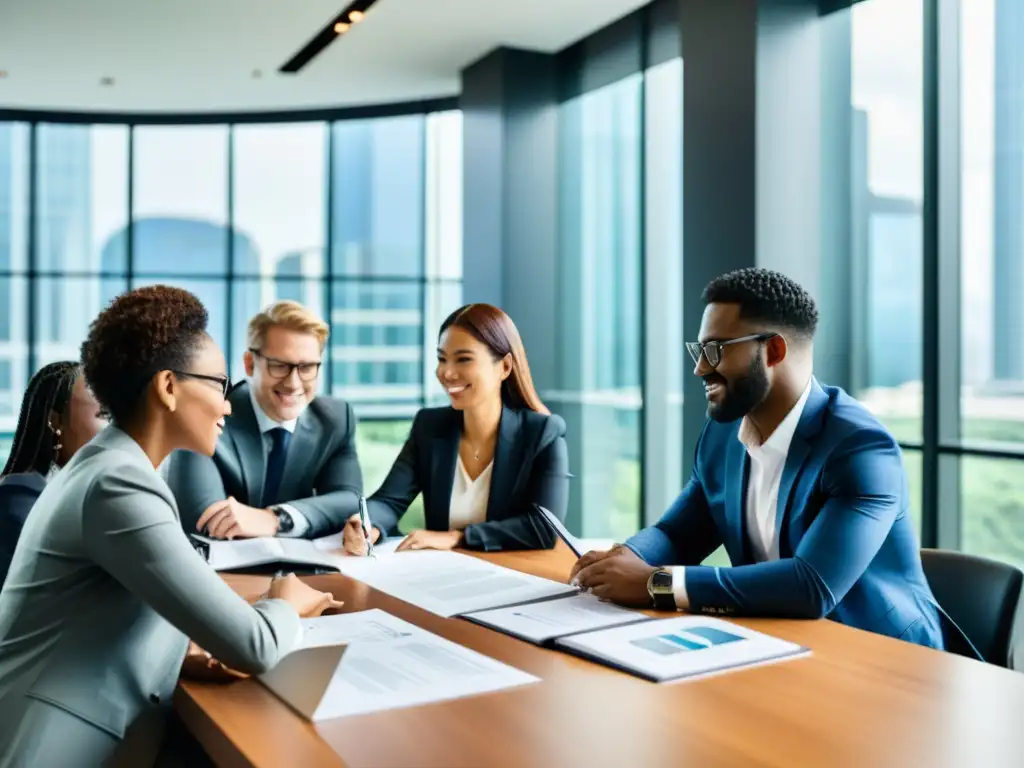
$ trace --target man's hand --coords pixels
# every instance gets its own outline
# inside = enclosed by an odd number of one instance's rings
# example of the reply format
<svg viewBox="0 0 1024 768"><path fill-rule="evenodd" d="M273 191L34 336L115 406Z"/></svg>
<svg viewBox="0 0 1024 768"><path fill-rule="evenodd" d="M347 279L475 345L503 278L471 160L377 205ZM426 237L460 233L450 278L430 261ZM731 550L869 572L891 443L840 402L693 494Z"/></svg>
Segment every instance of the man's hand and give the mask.
<svg viewBox="0 0 1024 768"><path fill-rule="evenodd" d="M344 552L350 555L358 555L365 556L368 552L367 544L359 514L355 513L348 519L342 533L342 541ZM380 537L380 530L371 526L370 535L371 543L376 544Z"/></svg>
<svg viewBox="0 0 1024 768"><path fill-rule="evenodd" d="M623 547L583 567L576 575L577 582L600 599L631 607L651 607L652 601L647 588L649 576L658 569L649 565L627 548Z"/></svg>
<svg viewBox="0 0 1024 768"><path fill-rule="evenodd" d="M196 524L197 531L202 533L205 528L209 537L219 539L270 537L277 535L279 524L276 516L271 510L254 508L238 502L232 496L222 501L216 502L206 509Z"/></svg>
<svg viewBox="0 0 1024 768"><path fill-rule="evenodd" d="M417 530L410 533L396 548L396 552L411 550L422 550L426 549L441 550L450 550L458 546L462 539L462 532L457 530L441 531Z"/></svg>
<svg viewBox="0 0 1024 768"><path fill-rule="evenodd" d="M606 551L590 551L580 557L574 565L569 578L570 583L575 580L580 571L589 566L606 558L618 555L624 550L630 551L621 544L615 544L612 548Z"/></svg>

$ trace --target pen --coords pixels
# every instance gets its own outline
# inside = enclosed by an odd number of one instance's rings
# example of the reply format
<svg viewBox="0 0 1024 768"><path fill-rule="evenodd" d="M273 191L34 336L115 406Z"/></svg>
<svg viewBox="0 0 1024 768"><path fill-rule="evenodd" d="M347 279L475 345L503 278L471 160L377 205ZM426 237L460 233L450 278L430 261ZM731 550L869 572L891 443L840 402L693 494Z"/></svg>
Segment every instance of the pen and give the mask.
<svg viewBox="0 0 1024 768"><path fill-rule="evenodd" d="M359 496L359 514L361 524L367 544L367 556L375 558L374 549L371 539L371 535L372 525L369 518L367 505L364 496Z"/></svg>

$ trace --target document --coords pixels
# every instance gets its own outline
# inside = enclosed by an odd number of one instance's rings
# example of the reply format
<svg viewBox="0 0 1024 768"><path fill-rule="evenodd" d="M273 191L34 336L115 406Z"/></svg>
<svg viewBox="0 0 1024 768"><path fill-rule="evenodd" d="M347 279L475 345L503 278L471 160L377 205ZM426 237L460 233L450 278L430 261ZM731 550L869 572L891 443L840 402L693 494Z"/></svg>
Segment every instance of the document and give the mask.
<svg viewBox="0 0 1024 768"><path fill-rule="evenodd" d="M303 645L283 659L277 667L258 678L272 691L309 720L318 721L418 705L491 692L537 682L535 677L433 634L378 609L305 620Z"/></svg>
<svg viewBox="0 0 1024 768"><path fill-rule="evenodd" d="M466 614L463 618L540 645L557 638L573 634L650 620L646 615L604 602L590 594L578 593L569 596L520 605Z"/></svg>
<svg viewBox="0 0 1024 768"><path fill-rule="evenodd" d="M342 555L339 536L332 537L338 545L337 550L332 550L313 541L287 538L264 538L219 540L193 534L193 540L200 543L210 565L217 571L238 570L279 563L284 566L289 565L322 568L340 572Z"/></svg>
<svg viewBox="0 0 1024 768"><path fill-rule="evenodd" d="M375 558L363 557L345 558L341 572L379 590L443 617L447 617L577 592L576 587L512 570L466 555L453 552L420 550L378 554Z"/></svg>
<svg viewBox="0 0 1024 768"><path fill-rule="evenodd" d="M800 657L810 653L809 649L725 621L697 616L685 616L663 620L655 620L561 638L555 644L585 657L620 668L656 682L707 675Z"/></svg>

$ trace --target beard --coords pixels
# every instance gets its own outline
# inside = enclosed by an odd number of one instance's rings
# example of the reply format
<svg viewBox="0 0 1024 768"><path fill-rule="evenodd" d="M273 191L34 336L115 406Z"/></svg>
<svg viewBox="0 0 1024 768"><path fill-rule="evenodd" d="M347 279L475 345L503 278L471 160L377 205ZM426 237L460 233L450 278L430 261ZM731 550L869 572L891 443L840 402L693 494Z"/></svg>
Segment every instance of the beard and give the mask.
<svg viewBox="0 0 1024 768"><path fill-rule="evenodd" d="M729 380L714 372L702 378L708 383L716 383L722 385L724 394L720 402L716 403L708 401L707 414L709 418L722 423L735 421L742 418L765 401L769 391L769 384L766 367L760 353L752 360L750 368L744 376Z"/></svg>

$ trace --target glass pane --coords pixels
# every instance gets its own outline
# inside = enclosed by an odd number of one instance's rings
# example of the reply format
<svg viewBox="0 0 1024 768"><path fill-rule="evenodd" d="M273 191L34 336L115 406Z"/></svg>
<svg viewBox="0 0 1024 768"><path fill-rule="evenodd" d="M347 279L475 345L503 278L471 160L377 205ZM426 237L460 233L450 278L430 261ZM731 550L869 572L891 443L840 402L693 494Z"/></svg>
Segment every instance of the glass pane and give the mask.
<svg viewBox="0 0 1024 768"><path fill-rule="evenodd" d="M361 420L358 426L356 443L364 480L364 492L368 495L377 490L390 470L409 433L411 426L411 420ZM400 521L399 526L400 531L404 532L425 527L422 499L422 494L413 503Z"/></svg>
<svg viewBox="0 0 1024 768"><path fill-rule="evenodd" d="M1019 54L1024 41L1024 5L1014 0L974 0L961 3L961 311L962 351L961 434L965 440L1024 443L1024 58Z"/></svg>
<svg viewBox="0 0 1024 768"><path fill-rule="evenodd" d="M0 433L13 432L16 427L22 397L29 377L28 366L27 326L28 305L27 282L25 278L0 276Z"/></svg>
<svg viewBox="0 0 1024 768"><path fill-rule="evenodd" d="M224 275L227 270L228 224L227 211L228 135L226 126L202 126L182 127L147 126L135 128L133 136L133 261L135 274Z"/></svg>
<svg viewBox="0 0 1024 768"><path fill-rule="evenodd" d="M462 115L460 111L432 113L427 117L426 228L427 271L429 277L461 278L463 270L462 237L462 184L463 180Z"/></svg>
<svg viewBox="0 0 1024 768"><path fill-rule="evenodd" d="M208 332L226 355L226 347L228 332L226 313L225 309L227 300L227 281L223 279L183 279L143 278L133 280L133 288L156 284L161 284L175 286L191 292L203 303L209 315Z"/></svg>
<svg viewBox="0 0 1024 768"><path fill-rule="evenodd" d="M965 456L961 458L961 545L965 552L1004 561L1024 569L1024 474L1021 460L1005 459L993 459Z"/></svg>
<svg viewBox="0 0 1024 768"><path fill-rule="evenodd" d="M244 378L243 356L248 347L248 322L264 308L278 300L292 300L300 302L318 317L326 318L326 283L321 280L308 280L280 276L274 279L236 279L231 287L233 301L231 338L232 342L229 365L233 380ZM323 391L325 377L323 368L318 383L318 391Z"/></svg>
<svg viewBox="0 0 1024 768"><path fill-rule="evenodd" d="M690 470L683 467L682 422L682 393L685 364L682 314L683 294L683 225L682 221L683 195L683 60L676 58L646 71L645 115L646 165L645 181L646 309L645 325L647 350L645 356L647 389L645 396L646 443L644 447L646 483L645 514L647 524L656 522L682 489Z"/></svg>
<svg viewBox="0 0 1024 768"><path fill-rule="evenodd" d="M26 123L0 122L0 272L27 269L29 209L28 202L29 167L28 146L29 129Z"/></svg>
<svg viewBox="0 0 1024 768"><path fill-rule="evenodd" d="M426 385L427 406L449 405L450 401L447 394L436 378L436 351L440 326L451 313L463 305L463 292L461 283L445 282L427 284L426 321L423 328L424 344L424 381Z"/></svg>
<svg viewBox="0 0 1024 768"><path fill-rule="evenodd" d="M560 223L561 257L559 261L560 343L559 392L545 395L549 405L567 420L572 478L568 524L580 535L595 538L625 538L637 529L640 518L641 315L640 96L642 77L638 74L563 104L560 109Z"/></svg>
<svg viewBox="0 0 1024 768"><path fill-rule="evenodd" d="M921 440L922 293L923 107L923 0L871 0L852 7L852 186L851 194L852 250L855 273L853 301L860 342L854 345L855 391L902 440Z"/></svg>
<svg viewBox="0 0 1024 768"><path fill-rule="evenodd" d="M331 359L333 367L332 394L351 402L359 418L414 414L423 403L423 370L422 285L418 283L374 283L335 281L332 291L331 332Z"/></svg>
<svg viewBox="0 0 1024 768"><path fill-rule="evenodd" d="M79 360L81 343L85 340L90 325L99 313L115 297L127 289L127 277L104 278L96 277L41 277L34 280L35 302L35 364L37 368L57 360Z"/></svg>
<svg viewBox="0 0 1024 768"><path fill-rule="evenodd" d="M252 249L235 250L234 274L259 277L278 274L278 262L310 259L316 263L323 264L326 228L326 155L327 127L325 123L303 123L299 124L251 125L234 127L233 200L233 222L239 236L252 243ZM323 274L322 265L316 274Z"/></svg>
<svg viewBox="0 0 1024 768"><path fill-rule="evenodd" d="M128 128L124 126L94 126L39 124L36 133L36 270L43 272L125 272L127 268L128 174Z"/></svg>
<svg viewBox="0 0 1024 768"><path fill-rule="evenodd" d="M422 114L378 119L340 121L333 124L333 212L333 275L415 277L423 274L424 120Z"/></svg>

